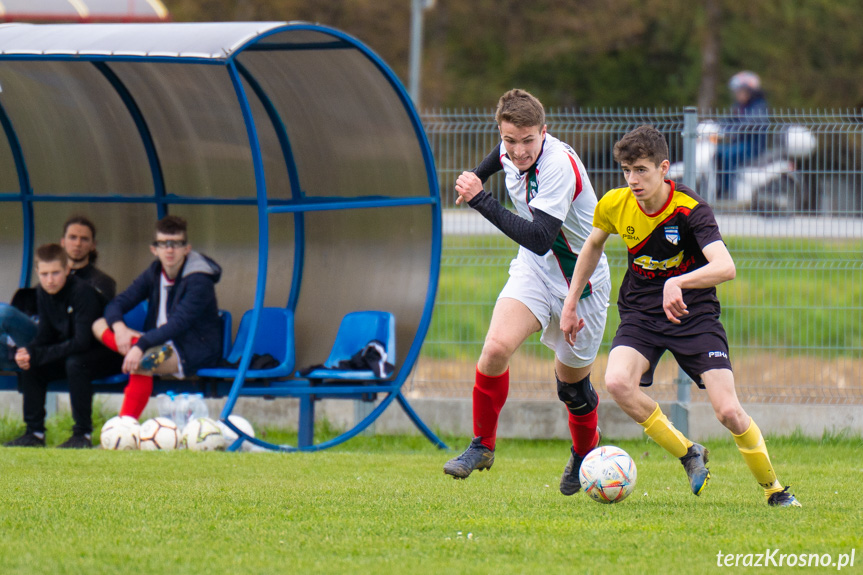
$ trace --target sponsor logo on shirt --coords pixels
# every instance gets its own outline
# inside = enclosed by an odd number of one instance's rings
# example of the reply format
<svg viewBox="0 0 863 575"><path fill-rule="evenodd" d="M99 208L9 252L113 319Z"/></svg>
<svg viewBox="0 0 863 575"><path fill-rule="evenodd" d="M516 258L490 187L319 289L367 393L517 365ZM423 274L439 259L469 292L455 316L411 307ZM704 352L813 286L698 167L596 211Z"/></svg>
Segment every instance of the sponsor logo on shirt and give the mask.
<svg viewBox="0 0 863 575"><path fill-rule="evenodd" d="M670 258L660 261L654 260L650 255L645 255L634 259L632 263L646 270L666 270L678 267L683 260L684 252L682 251Z"/></svg>

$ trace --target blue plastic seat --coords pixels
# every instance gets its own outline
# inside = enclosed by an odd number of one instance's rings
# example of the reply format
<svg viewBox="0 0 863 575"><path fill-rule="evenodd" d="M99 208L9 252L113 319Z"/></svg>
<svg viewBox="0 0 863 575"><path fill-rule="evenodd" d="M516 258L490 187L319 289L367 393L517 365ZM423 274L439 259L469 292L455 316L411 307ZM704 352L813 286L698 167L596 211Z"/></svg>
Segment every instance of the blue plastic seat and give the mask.
<svg viewBox="0 0 863 575"><path fill-rule="evenodd" d="M143 332L148 309L148 300L144 300L123 315L124 322L129 328L139 332Z"/></svg>
<svg viewBox="0 0 863 575"><path fill-rule="evenodd" d="M269 354L279 362L278 366L266 369L247 369L245 379L278 378L290 376L293 370L295 361L294 338L294 315L290 310L283 308L261 308L260 313L259 325L251 350L252 354L257 355ZM238 363L241 359L249 334L253 310L243 313L235 342L225 360L229 363ZM238 368L228 367L200 368L196 375L207 378L232 379L238 375Z"/></svg>
<svg viewBox="0 0 863 575"><path fill-rule="evenodd" d="M378 340L384 344L387 356L386 361L395 366L396 356L395 331L395 319L393 313L381 311L358 311L349 313L342 319L331 351L323 366L301 376L311 380L379 381L386 378L379 377L371 370L352 370L338 369L339 362L350 358L372 340Z"/></svg>

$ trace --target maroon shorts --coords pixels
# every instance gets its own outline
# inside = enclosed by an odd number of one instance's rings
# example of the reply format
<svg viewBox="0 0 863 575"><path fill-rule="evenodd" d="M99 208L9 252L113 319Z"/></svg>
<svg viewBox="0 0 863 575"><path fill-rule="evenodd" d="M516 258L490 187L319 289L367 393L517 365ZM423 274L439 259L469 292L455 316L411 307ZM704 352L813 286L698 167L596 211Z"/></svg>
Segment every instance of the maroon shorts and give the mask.
<svg viewBox="0 0 863 575"><path fill-rule="evenodd" d="M673 336L649 331L631 324L620 324L612 343L612 349L619 346L625 346L633 348L646 358L650 365L647 371L641 377L640 386L650 386L653 382L653 373L661 357L666 350L670 351L681 368L700 388L705 389L700 374L713 369L732 369L726 333L719 319L705 323L705 328L710 331L682 336Z"/></svg>

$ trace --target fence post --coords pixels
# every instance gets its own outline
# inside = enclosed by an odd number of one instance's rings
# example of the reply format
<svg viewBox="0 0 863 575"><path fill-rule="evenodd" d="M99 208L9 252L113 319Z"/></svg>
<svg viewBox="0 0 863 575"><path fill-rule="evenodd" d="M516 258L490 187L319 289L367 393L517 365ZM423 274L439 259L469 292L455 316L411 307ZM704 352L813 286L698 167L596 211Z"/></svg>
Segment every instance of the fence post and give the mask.
<svg viewBox="0 0 863 575"><path fill-rule="evenodd" d="M697 133L696 129L698 121L697 108L690 106L684 108L684 119L682 136L683 142L683 155L684 167L683 184L694 190L696 185L695 162L695 144ZM675 381L677 385L677 400L673 405L671 411L671 418L674 425L682 434L689 436L689 408L691 397L691 378L678 366L678 375Z"/></svg>

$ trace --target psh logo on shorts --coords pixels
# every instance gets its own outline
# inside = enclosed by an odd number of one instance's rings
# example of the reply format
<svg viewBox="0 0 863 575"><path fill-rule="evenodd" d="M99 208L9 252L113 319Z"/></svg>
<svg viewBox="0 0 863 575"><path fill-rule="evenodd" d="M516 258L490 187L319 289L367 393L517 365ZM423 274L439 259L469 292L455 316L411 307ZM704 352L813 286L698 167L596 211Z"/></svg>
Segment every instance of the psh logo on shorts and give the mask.
<svg viewBox="0 0 863 575"><path fill-rule="evenodd" d="M708 353L708 358L721 357L727 359L728 359L728 356L726 352L722 351L712 351Z"/></svg>

